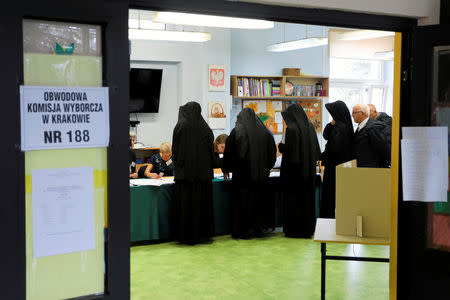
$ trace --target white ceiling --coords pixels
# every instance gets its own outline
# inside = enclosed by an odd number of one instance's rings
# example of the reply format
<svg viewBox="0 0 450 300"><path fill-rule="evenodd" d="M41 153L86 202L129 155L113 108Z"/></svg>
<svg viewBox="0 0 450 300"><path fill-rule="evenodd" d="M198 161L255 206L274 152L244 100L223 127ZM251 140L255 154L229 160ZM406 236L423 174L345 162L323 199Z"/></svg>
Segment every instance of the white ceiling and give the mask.
<svg viewBox="0 0 450 300"><path fill-rule="evenodd" d="M264 4L268 4L284 6L317 8L338 10L369 13L416 18L429 18L439 20L439 16L440 0L365 0L228 0L235 2L248 2Z"/></svg>

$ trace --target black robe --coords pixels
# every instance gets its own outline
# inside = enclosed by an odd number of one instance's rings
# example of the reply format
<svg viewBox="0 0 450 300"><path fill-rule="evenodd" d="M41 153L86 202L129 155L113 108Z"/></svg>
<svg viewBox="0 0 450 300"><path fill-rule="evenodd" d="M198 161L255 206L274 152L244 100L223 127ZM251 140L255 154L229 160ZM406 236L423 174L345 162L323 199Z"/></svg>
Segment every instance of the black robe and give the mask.
<svg viewBox="0 0 450 300"><path fill-rule="evenodd" d="M328 123L323 132L323 136L327 143L324 151L321 155L322 166L325 166L322 187L323 191L320 206L320 218L335 218L335 200L336 178L336 166L342 163L354 159L352 148L353 128L350 113L345 103L339 100L335 102L326 104L325 106L335 122L335 124Z"/></svg>
<svg viewBox="0 0 450 300"><path fill-rule="evenodd" d="M355 132L353 136L353 152L357 160L357 167L386 168L389 166L389 157L390 152L388 148L387 138L384 134L384 124L378 121L372 119L368 119L367 123L362 129Z"/></svg>
<svg viewBox="0 0 450 300"><path fill-rule="evenodd" d="M320 150L315 129L300 105L291 105L281 113L287 126L285 134L285 142L279 144L279 150L283 155L281 166L281 178L283 189L283 208L284 212L283 221L283 231L287 237L297 237L310 238L314 232L315 224L315 194L314 183L316 172L316 163L320 154Z"/></svg>
<svg viewBox="0 0 450 300"><path fill-rule="evenodd" d="M379 122L383 123L384 127L383 132L386 138L386 139L388 151L387 157L388 163L389 166L391 163L391 142L392 122L392 117L383 112L379 112L375 120L379 121Z"/></svg>
<svg viewBox="0 0 450 300"><path fill-rule="evenodd" d="M211 130L201 115L201 106L195 102L189 102L179 108L179 118L173 132L172 153L173 157L175 181L174 194L174 208L172 222L174 238L185 244L194 244L212 237L214 233L214 223L212 190L213 168L213 143L214 137Z"/></svg>
<svg viewBox="0 0 450 300"><path fill-rule="evenodd" d="M236 125L227 139L224 155L223 168L224 173L232 172L232 236L235 238L249 238L252 236L259 236L263 230L269 227L273 227L274 218L270 218L270 222L266 219L267 212L266 208L272 209L271 200L267 196L268 178L272 167L276 159L276 146L272 135L256 115L252 109L246 108L238 114Z"/></svg>

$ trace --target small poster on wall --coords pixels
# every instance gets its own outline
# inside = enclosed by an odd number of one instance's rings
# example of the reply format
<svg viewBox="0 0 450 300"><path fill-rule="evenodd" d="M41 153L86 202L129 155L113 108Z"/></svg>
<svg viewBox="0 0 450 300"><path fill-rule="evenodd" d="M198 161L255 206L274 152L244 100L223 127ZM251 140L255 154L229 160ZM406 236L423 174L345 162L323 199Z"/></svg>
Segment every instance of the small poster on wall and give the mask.
<svg viewBox="0 0 450 300"><path fill-rule="evenodd" d="M43 169L35 169L31 171L33 233L33 257L50 256L95 249L94 184L94 171L92 166L84 167L61 168Z"/></svg>
<svg viewBox="0 0 450 300"><path fill-rule="evenodd" d="M225 91L225 83L226 73L225 66L221 65L209 65L208 80L208 90L211 91Z"/></svg>
<svg viewBox="0 0 450 300"><path fill-rule="evenodd" d="M225 103L220 101L213 101L209 102L209 109L208 122L212 130L213 129L225 129L226 127L226 118L225 107Z"/></svg>

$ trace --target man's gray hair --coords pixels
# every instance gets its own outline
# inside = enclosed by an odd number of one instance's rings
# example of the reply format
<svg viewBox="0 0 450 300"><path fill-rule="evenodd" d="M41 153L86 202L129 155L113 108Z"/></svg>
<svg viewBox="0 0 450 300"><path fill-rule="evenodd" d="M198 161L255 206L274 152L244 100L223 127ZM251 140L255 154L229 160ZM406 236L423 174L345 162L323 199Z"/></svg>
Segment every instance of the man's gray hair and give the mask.
<svg viewBox="0 0 450 300"><path fill-rule="evenodd" d="M359 104L360 106L360 110L366 113L367 116L371 115L370 114L370 109L368 105L366 104Z"/></svg>

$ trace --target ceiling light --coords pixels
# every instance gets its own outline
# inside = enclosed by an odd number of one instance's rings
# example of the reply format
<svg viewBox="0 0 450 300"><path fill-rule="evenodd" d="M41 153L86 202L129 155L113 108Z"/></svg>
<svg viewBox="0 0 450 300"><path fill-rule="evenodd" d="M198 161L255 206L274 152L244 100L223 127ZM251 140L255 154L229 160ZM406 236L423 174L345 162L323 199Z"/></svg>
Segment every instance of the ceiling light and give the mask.
<svg viewBox="0 0 450 300"><path fill-rule="evenodd" d="M306 37L307 38L286 42L285 39L286 26L284 23L283 33L284 31L284 42L279 43L267 46L266 49L267 51L276 52L280 52L296 50L300 49L309 48L326 45L328 44L328 38L322 37L314 37L308 38L308 25L305 25Z"/></svg>
<svg viewBox="0 0 450 300"><path fill-rule="evenodd" d="M269 29L274 27L274 22L270 21L252 19L238 18L217 16L194 14L181 13L169 12L155 12L153 15L153 22L172 24L189 25L196 26L219 27L230 28L253 29Z"/></svg>
<svg viewBox="0 0 450 300"><path fill-rule="evenodd" d="M145 29L164 30L165 28L165 24L159 23L155 23L150 20L138 19L129 19L128 22L128 26L129 28L140 29Z"/></svg>
<svg viewBox="0 0 450 300"><path fill-rule="evenodd" d="M287 42L280 43L271 45L266 48L267 51L278 52L288 51L300 49L308 48L325 45L329 42L327 38L319 37L314 37L316 38L311 38L303 39Z"/></svg>
<svg viewBox="0 0 450 300"><path fill-rule="evenodd" d="M176 31L155 30L137 29L129 29L129 38L132 39L150 40L171 41L197 42L201 42L210 41L211 37L210 33L204 32L198 32Z"/></svg>
<svg viewBox="0 0 450 300"><path fill-rule="evenodd" d="M350 31L342 33L337 34L337 39L342 40L359 40L370 39L389 36L394 36L395 32L382 31L372 30L353 30L355 31Z"/></svg>
<svg viewBox="0 0 450 300"><path fill-rule="evenodd" d="M375 51L374 56L376 59L387 60L392 60L394 57L394 51L392 50L390 51L384 51L376 52Z"/></svg>

